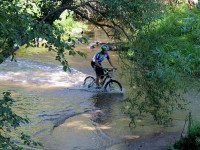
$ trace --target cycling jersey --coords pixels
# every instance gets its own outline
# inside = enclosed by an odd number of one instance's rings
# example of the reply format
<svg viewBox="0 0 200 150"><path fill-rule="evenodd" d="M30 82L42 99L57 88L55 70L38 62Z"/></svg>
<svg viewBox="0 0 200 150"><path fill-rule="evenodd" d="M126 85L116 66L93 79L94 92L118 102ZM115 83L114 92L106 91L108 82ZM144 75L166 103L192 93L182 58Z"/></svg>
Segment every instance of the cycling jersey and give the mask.
<svg viewBox="0 0 200 150"><path fill-rule="evenodd" d="M102 54L102 52L97 52L94 56L92 60L92 62L95 62L96 59L100 64L105 58L110 59L109 55L106 53L107 54Z"/></svg>

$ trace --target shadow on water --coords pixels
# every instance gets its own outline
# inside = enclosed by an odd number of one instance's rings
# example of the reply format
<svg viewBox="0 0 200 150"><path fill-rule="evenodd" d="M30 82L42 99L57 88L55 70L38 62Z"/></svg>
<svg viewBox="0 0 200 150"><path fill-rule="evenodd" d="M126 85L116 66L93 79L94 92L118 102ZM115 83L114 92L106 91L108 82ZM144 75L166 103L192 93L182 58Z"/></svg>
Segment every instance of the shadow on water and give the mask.
<svg viewBox="0 0 200 150"><path fill-rule="evenodd" d="M46 135L43 139L44 143L46 149L58 149L62 150L67 149L94 149L103 150L107 147L109 147L116 143L120 142L124 138L121 133L125 136L123 131L126 131L126 135L128 133L127 130L129 131L127 127L124 127L124 115L121 111L121 103L123 103L123 93L93 93L93 95L86 100L91 104L86 106L88 108L78 112L63 114L66 117L60 122L52 129L50 134L47 139ZM77 90L77 92L81 92L83 90ZM76 90L71 90L74 91Z"/></svg>
<svg viewBox="0 0 200 150"><path fill-rule="evenodd" d="M100 111L93 116L92 121L93 121L99 124L104 124L111 121L111 118L114 118L115 115L111 114L114 112L120 112L120 108L119 104L123 101L123 94L121 93L99 93L92 96L91 99L93 101L95 108L96 108L102 111Z"/></svg>
<svg viewBox="0 0 200 150"><path fill-rule="evenodd" d="M91 106L89 106L81 112L69 112L58 119L59 120L54 119L54 125L52 129L53 130L57 127L63 124L67 119L83 114L87 113L91 113L93 114L91 120L96 123L100 124L104 124L110 121L115 115L112 114L113 112L114 111L119 113L120 115L120 104L123 100L123 94L121 93L109 93L103 92L105 93L100 93L94 94L90 99L89 97L89 101L92 101L90 105ZM76 90L71 90L74 91ZM79 91L78 89L77 91Z"/></svg>

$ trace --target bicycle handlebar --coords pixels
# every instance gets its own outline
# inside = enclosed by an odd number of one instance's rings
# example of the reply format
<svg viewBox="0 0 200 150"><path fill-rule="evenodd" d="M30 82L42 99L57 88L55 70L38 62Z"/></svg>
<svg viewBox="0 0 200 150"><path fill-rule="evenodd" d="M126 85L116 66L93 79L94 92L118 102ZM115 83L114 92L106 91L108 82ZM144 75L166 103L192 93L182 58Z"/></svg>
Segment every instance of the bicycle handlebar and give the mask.
<svg viewBox="0 0 200 150"><path fill-rule="evenodd" d="M103 68L104 71L113 72L117 70L117 68Z"/></svg>

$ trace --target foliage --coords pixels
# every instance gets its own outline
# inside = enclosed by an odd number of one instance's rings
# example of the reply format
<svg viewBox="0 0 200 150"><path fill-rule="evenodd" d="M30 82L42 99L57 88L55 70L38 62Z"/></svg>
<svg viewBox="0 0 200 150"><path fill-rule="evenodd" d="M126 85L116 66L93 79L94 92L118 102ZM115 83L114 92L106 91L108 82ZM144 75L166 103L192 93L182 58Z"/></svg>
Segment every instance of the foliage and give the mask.
<svg viewBox="0 0 200 150"><path fill-rule="evenodd" d="M119 52L122 59L125 63L124 68L129 71L130 86L132 87L126 109L132 119L131 123L135 124L135 119L141 114L151 114L156 121L160 124L167 124L171 122L172 118L171 116L174 110L179 109L184 109L186 104L184 99L182 98L180 90L185 86L183 81L185 76L199 76L200 66L200 60L199 39L198 37L200 30L199 26L200 22L199 18L200 10L196 9L191 10L187 8L185 4L182 5L162 7L160 11L160 16L152 16L152 20L142 24L133 35L129 34L129 40L124 42L128 50ZM134 25L134 20L128 24ZM125 45L119 45L122 47Z"/></svg>
<svg viewBox="0 0 200 150"><path fill-rule="evenodd" d="M15 59L14 58L15 52L20 46L26 44L28 48L29 45L34 47L39 46L39 38L44 40L42 45L49 49L49 51L54 51L57 55L56 57L58 61L60 61L63 66L64 71L69 70L68 62L65 58L65 50L68 50L68 55L75 55L77 51L74 51L74 46L67 43L62 38L63 34L66 34L64 30L53 25L49 24L42 20L40 21L38 17L42 14L39 9L41 7L36 7L40 1L35 1L27 2L19 0L15 0L11 1L6 0L0 3L1 12L0 10L0 22L1 20L0 27L0 63L4 61L8 56L12 56L11 60ZM35 9L30 9L33 5ZM71 39L72 40L75 44L75 40ZM88 40L85 37L84 40Z"/></svg>
<svg viewBox="0 0 200 150"><path fill-rule="evenodd" d="M15 137L11 137L10 134L14 129L16 132L17 127L20 127L21 124L25 124L29 123L29 120L25 118L23 118L19 116L13 112L11 107L14 103L14 101L11 97L11 93L9 92L4 92L3 95L3 99L0 100L0 140L0 147L7 150L11 149L13 150L17 150L24 149L24 146L20 146L23 145L28 145L26 146L36 147L41 146L41 144L32 140L31 140L30 136L27 135L23 133L21 133L19 139L21 139L21 140L17 142L20 142L20 144L15 144L17 143L13 141Z"/></svg>
<svg viewBox="0 0 200 150"><path fill-rule="evenodd" d="M190 75L197 75L197 77L200 73L200 42L199 38L200 30L200 20L198 16L200 15L200 10L195 8L191 10L186 7L188 6L184 5L182 5L178 7L169 8L168 13L165 17L164 19L155 22L151 25L148 37L157 42L151 42L154 44L148 45L151 47L156 44L156 50L154 47L154 53L156 53L160 56L164 53L169 56L167 57L169 58L162 58L160 62L174 66L179 69L179 72L183 72L183 74Z"/></svg>
<svg viewBox="0 0 200 150"><path fill-rule="evenodd" d="M184 137L183 137L174 144L175 145L171 147L170 150L196 150L200 149L200 122L198 121L193 120L191 116L191 115L190 113L188 120L189 118L188 123L188 131L186 136Z"/></svg>
<svg viewBox="0 0 200 150"><path fill-rule="evenodd" d="M155 20L155 18L159 16L159 15L156 10L158 10L162 9L161 4L156 0L145 1L141 0L136 0L138 1L132 0L116 0L112 1L100 0L101 4L101 5L99 9L101 10L100 16L101 14L105 19L113 24L114 32L114 38L119 40L121 43L121 40L125 38L126 39L131 40L131 38L135 37L139 29L144 25L149 23L150 21Z"/></svg>
<svg viewBox="0 0 200 150"><path fill-rule="evenodd" d="M67 11L64 11L61 15L59 20L55 20L54 24L58 27L61 27L65 32L66 33L71 34L69 35L74 34L76 33L73 33L72 29L74 28L77 29L77 28L82 29L82 30L87 29L87 25L81 22L77 21L75 21L74 17L74 13L72 12L70 12L66 10ZM69 36L64 35L63 39L64 38L65 39ZM81 33L80 31L79 35L79 37Z"/></svg>

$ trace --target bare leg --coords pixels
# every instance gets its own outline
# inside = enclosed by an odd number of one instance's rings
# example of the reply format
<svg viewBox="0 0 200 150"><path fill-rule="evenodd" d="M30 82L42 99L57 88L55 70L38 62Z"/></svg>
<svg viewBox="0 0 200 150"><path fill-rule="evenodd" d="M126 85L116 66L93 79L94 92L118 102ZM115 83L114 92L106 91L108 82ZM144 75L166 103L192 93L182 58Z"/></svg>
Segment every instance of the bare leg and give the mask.
<svg viewBox="0 0 200 150"><path fill-rule="evenodd" d="M99 85L99 78L101 77L97 76L96 77L96 84Z"/></svg>
<svg viewBox="0 0 200 150"><path fill-rule="evenodd" d="M104 76L105 75L101 75L99 79L99 83L102 84Z"/></svg>

